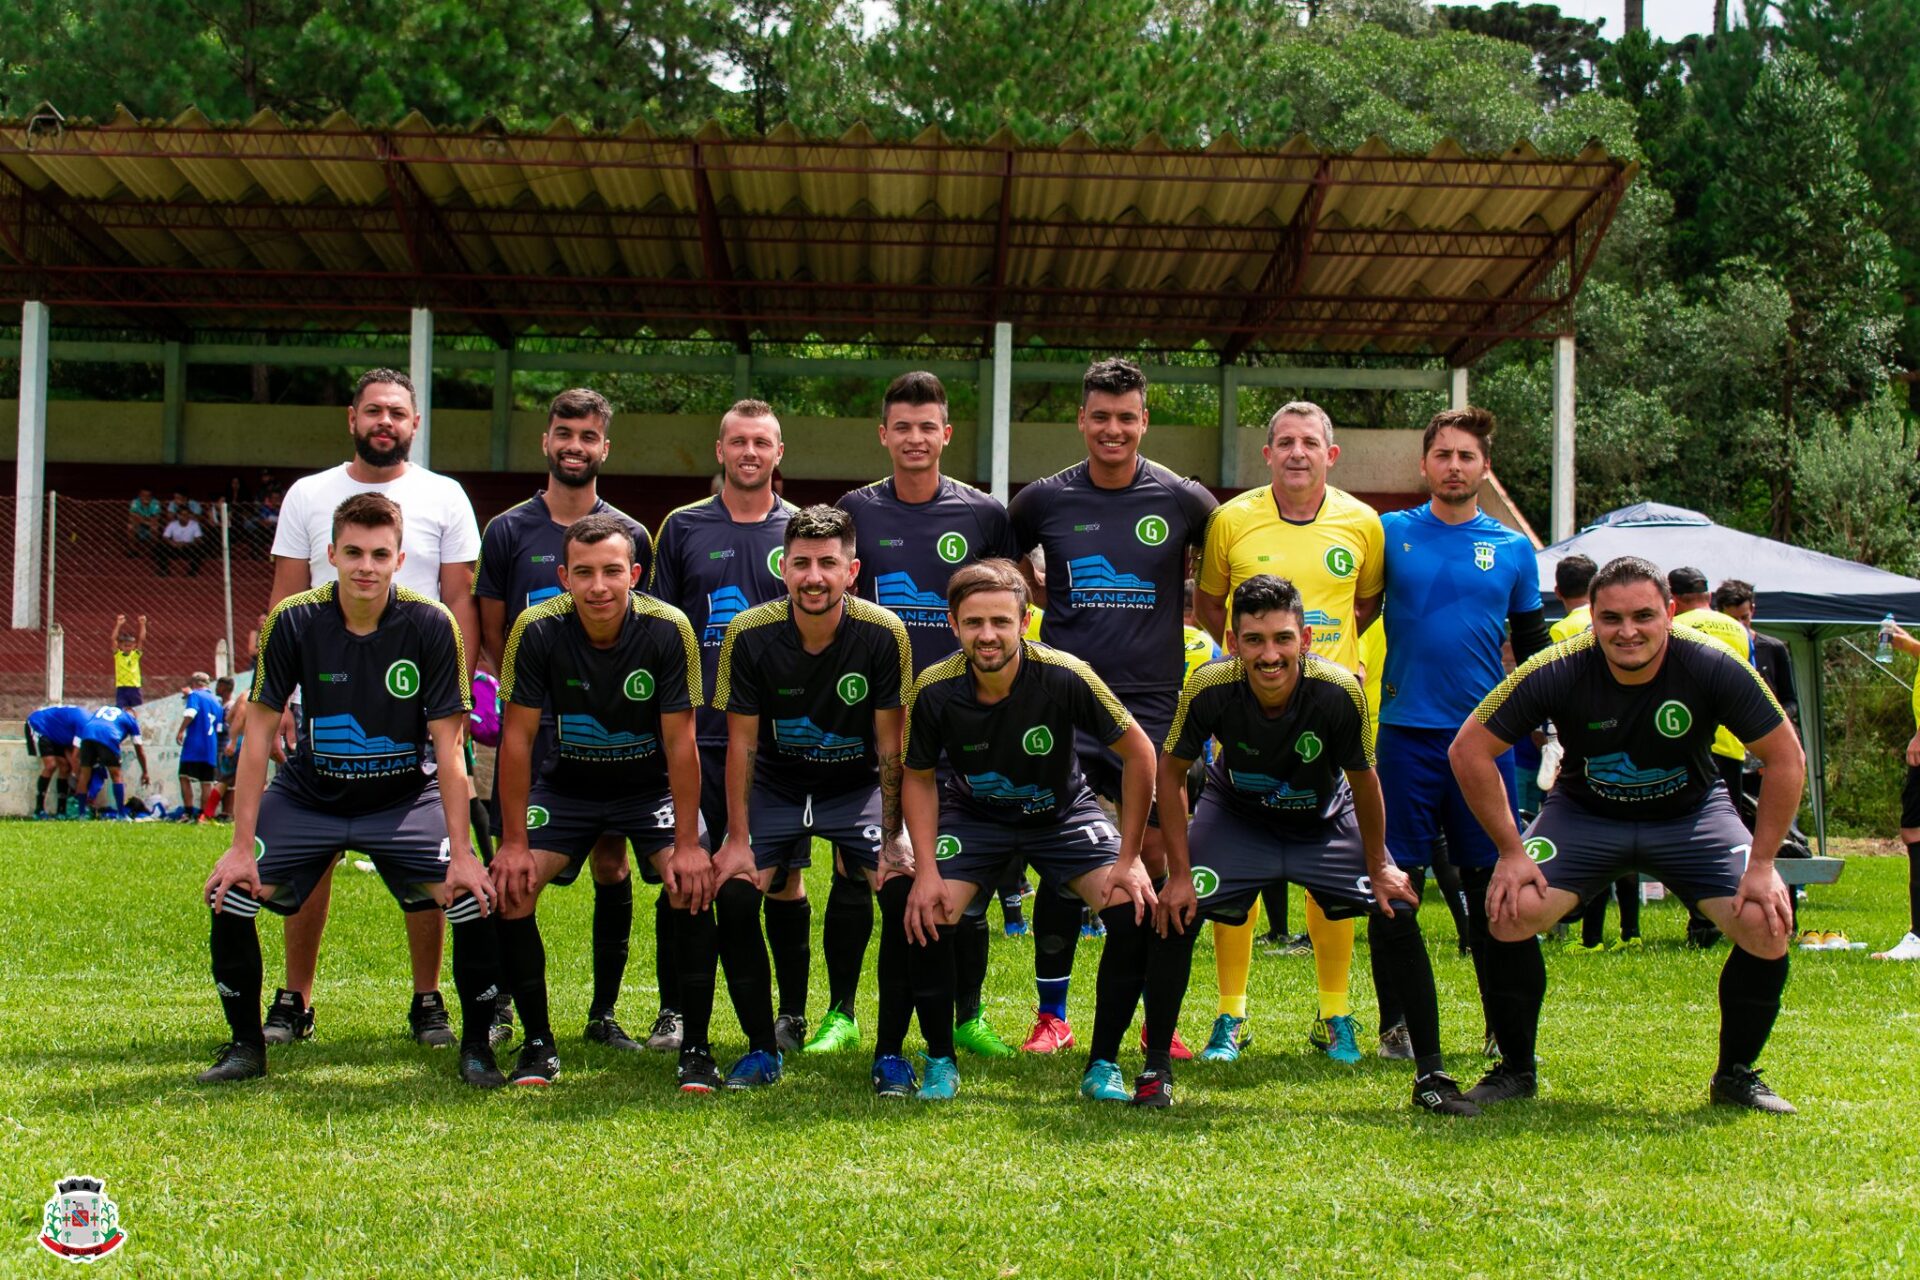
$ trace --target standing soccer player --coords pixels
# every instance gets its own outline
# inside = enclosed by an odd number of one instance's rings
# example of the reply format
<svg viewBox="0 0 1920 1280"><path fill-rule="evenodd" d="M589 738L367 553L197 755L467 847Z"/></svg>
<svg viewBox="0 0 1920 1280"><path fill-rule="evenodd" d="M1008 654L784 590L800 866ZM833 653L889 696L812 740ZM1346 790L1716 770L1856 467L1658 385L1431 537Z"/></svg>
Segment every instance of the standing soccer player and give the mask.
<svg viewBox="0 0 1920 1280"><path fill-rule="evenodd" d="M1503 1058L1466 1096L1480 1105L1533 1096L1537 1090L1534 1045L1547 980L1536 935L1625 871L1652 874L1708 916L1735 944L1720 977L1720 1058L1708 1092L1712 1102L1783 1114L1795 1110L1761 1080L1754 1066L1776 1019L1787 976L1792 900L1773 863L1800 801L1806 762L1796 735L1759 674L1693 629L1671 624L1672 599L1657 569L1643 560L1625 556L1603 566L1592 582L1593 630L1526 661L1470 713L1450 747L1451 770L1499 855L1485 899L1497 945L1488 954L1484 983ZM1549 718L1556 724L1566 753L1559 780L1523 837L1518 830L1498 761L1520 734ZM1753 835L1741 823L1712 760L1711 742L1724 723L1766 764Z"/></svg>
<svg viewBox="0 0 1920 1280"><path fill-rule="evenodd" d="M1208 528L1195 593L1195 617L1219 640L1227 637L1226 603L1239 584L1261 573L1279 574L1294 584L1302 596L1314 654L1360 675L1360 637L1378 615L1384 574L1381 520L1373 508L1326 481L1340 454L1329 415L1317 404L1300 400L1283 405L1269 421L1263 454L1271 472L1271 483L1239 495L1222 506ZM1336 1060L1353 1064L1360 1059L1348 995L1354 934L1352 919L1330 920L1310 893L1305 912L1315 962L1318 1014L1308 1039ZM1203 1058L1233 1061L1250 1040L1246 991L1258 924L1251 915L1243 924L1213 926L1220 1006Z"/></svg>
<svg viewBox="0 0 1920 1280"><path fill-rule="evenodd" d="M543 491L490 520L486 528L473 584L483 648L503 675L506 640L523 611L563 593L563 546L569 526L590 515L607 515L622 525L632 543L632 561L643 582L652 560L652 541L645 527L597 495L597 478L610 453L611 404L591 389L575 388L554 396L540 446L550 475ZM610 829L588 859L594 891L592 926L593 997L588 1009L587 1041L630 1052L642 1047L619 1025L614 1013L628 958L633 916L632 884L625 839ZM678 987L665 921L668 895L662 892L656 914L656 953L662 993ZM543 716L533 747L532 773L539 777L556 739L552 715ZM504 997L496 1010L493 1035L498 1044L510 1036L510 1001ZM495 837L504 831L496 769L494 801L488 818ZM518 988L518 976L512 972L513 949L502 943L508 991Z"/></svg>
<svg viewBox="0 0 1920 1280"><path fill-rule="evenodd" d="M180 749L178 780L185 821L194 821L196 816L193 782L201 783L200 807L204 808L213 800L220 741L224 731L224 708L208 689L210 678L205 672L194 672L190 678L190 689L183 701L183 717L176 730L176 742Z"/></svg>
<svg viewBox="0 0 1920 1280"><path fill-rule="evenodd" d="M673 510L660 525L648 593L683 611L701 642L702 688L712 695L725 628L738 613L786 594L781 571L784 527L796 509L772 489L775 470L784 454L780 424L770 405L757 400L740 400L721 418L715 452L722 469L721 490L710 498ZM766 899L766 926L791 1042L780 1045L782 1052L797 1050L805 1040L805 991L810 963L810 905L804 896L794 901ZM712 848L724 840L727 817L726 768L728 734L725 713L704 705L695 711L701 762L701 813ZM648 1047L677 1052L683 1044L683 1019L678 997L662 983L660 1011L647 1042Z"/></svg>
<svg viewBox="0 0 1920 1280"><path fill-rule="evenodd" d="M1043 642L1081 658L1125 706L1152 742L1163 738L1172 721L1183 671L1183 594L1190 552L1201 548L1208 520L1218 504L1205 487L1146 459L1139 451L1148 426L1145 377L1131 361L1115 358L1096 362L1085 372L1078 426L1088 451L1085 461L1021 488L1009 507L1016 545L1023 555L1037 547L1045 554ZM1035 1026L1022 1047L1028 1052L1053 1053L1075 1043L1067 1015L1067 994L1081 917L1079 905L1055 892L1036 896L1033 921L1038 1007ZM1075 744L1089 787L1112 804L1120 803L1122 770L1119 756L1090 735ZM1150 821L1141 852L1148 874L1165 872L1159 834Z"/></svg>
<svg viewBox="0 0 1920 1280"><path fill-rule="evenodd" d="M548 883L570 884L610 840L617 845L623 865L630 841L646 877L664 883L663 895L680 908L668 916L669 945L681 946L679 923L695 927L711 919L690 914L710 868L699 834L699 767L692 712L701 699L699 652L690 624L678 610L634 590L641 572L627 520L610 512L582 516L562 534L559 580L566 592L522 611L504 648L501 690L504 706L497 789L504 830L489 871L502 894L500 940L525 1039L510 1081L535 1087L552 1083L560 1069L548 1012L545 951L534 912L540 892ZM608 1043L609 1010L589 1013L586 1039ZM544 721L552 724L553 740L542 755L535 752ZM606 994L597 980L594 1010Z"/></svg>
<svg viewBox="0 0 1920 1280"><path fill-rule="evenodd" d="M844 494L837 503L862 530L857 588L861 596L893 612L907 628L916 673L953 653L957 645L947 617L944 587L954 571L985 558L1018 558L1006 509L991 495L941 474L941 457L952 436L944 387L932 373L910 372L897 377L884 393L879 437L893 464L891 477ZM872 923L872 893L864 879L836 871L825 914L823 942L833 1003L806 1051L832 1051L857 1042L852 1003ZM980 1056L1003 1057L1015 1052L990 1028L983 1014L982 991L989 957L989 933L984 902L969 908L958 929L955 1045Z"/></svg>
<svg viewBox="0 0 1920 1280"><path fill-rule="evenodd" d="M265 1039L261 1013L262 959L254 920L261 907L292 914L347 849L369 856L404 911L443 909L454 933L453 972L462 1007L459 1075L477 1088L503 1085L486 1036L497 980L494 931L485 918L494 892L470 845L468 787L460 741L469 710L467 665L459 631L447 606L394 583L404 559L401 508L387 496L361 493L338 504L327 554L337 580L280 602L263 631L239 767L232 843L204 885L203 897L212 909L212 971L232 1036L199 1082L222 1083L265 1075ZM294 687L304 689L306 717L298 751L266 786L267 746ZM435 748L435 772L425 771L429 741Z"/></svg>
<svg viewBox="0 0 1920 1280"><path fill-rule="evenodd" d="M78 734L88 717L85 709L75 706L53 705L37 709L28 715L25 726L25 739L29 754L35 756L39 764L34 815L36 819L59 817L65 812L73 784L77 760ZM46 792L50 783L56 783L55 805L51 813L45 809Z"/></svg>

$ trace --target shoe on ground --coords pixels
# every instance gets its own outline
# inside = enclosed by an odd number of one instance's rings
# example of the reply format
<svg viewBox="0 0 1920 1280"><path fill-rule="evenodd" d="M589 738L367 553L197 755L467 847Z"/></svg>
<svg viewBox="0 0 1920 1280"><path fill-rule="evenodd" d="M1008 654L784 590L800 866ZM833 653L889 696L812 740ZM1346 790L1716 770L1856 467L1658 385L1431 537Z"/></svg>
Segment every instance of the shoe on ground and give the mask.
<svg viewBox="0 0 1920 1280"><path fill-rule="evenodd" d="M444 1000L438 991L414 994L408 1017L410 1032L415 1042L428 1047L452 1047L457 1041L452 1029Z"/></svg>
<svg viewBox="0 0 1920 1280"><path fill-rule="evenodd" d="M1128 1101L1131 1106L1146 1108L1169 1108L1173 1103L1172 1080L1170 1073L1148 1069L1135 1077L1133 1094Z"/></svg>
<svg viewBox="0 0 1920 1280"><path fill-rule="evenodd" d="M856 1047L859 1041L859 1034L856 1019L837 1009L830 1009L817 1029L801 1050L806 1053L832 1053Z"/></svg>
<svg viewBox="0 0 1920 1280"><path fill-rule="evenodd" d="M871 1079L875 1094L882 1098L905 1098L912 1095L918 1084L915 1073L909 1061L903 1055L889 1054L876 1056L872 1064Z"/></svg>
<svg viewBox="0 0 1920 1280"><path fill-rule="evenodd" d="M488 1042L490 1047L498 1049L512 1040L514 1033L513 1008L511 995L503 992L496 997L488 1029Z"/></svg>
<svg viewBox="0 0 1920 1280"><path fill-rule="evenodd" d="M1170 1047L1170 1058L1175 1061L1192 1061L1194 1057L1193 1051L1185 1045L1176 1029ZM1147 1049L1147 1036L1145 1027L1143 1022L1140 1035L1140 1044L1143 1051Z"/></svg>
<svg viewBox="0 0 1920 1280"><path fill-rule="evenodd" d="M1698 930L1689 929L1686 934L1686 944L1690 947L1703 950L1710 949L1721 941L1723 935L1716 927Z"/></svg>
<svg viewBox="0 0 1920 1280"><path fill-rule="evenodd" d="M1103 939L1106 934L1106 927L1103 921L1096 916L1090 916L1083 921L1080 932L1081 939Z"/></svg>
<svg viewBox="0 0 1920 1280"><path fill-rule="evenodd" d="M678 1010L661 1008L651 1028L645 1046L646 1050L661 1052L677 1052L681 1051L684 1034L684 1019Z"/></svg>
<svg viewBox="0 0 1920 1280"><path fill-rule="evenodd" d="M1067 1020L1039 1010L1033 1029L1021 1046L1021 1052L1040 1054L1051 1054L1072 1047L1075 1042L1072 1030Z"/></svg>
<svg viewBox="0 0 1920 1280"><path fill-rule="evenodd" d="M722 1087L723 1081L712 1055L707 1051L697 1048L687 1048L680 1051L676 1075L677 1086L680 1092L703 1094L711 1093Z"/></svg>
<svg viewBox="0 0 1920 1280"><path fill-rule="evenodd" d="M1717 1071L1710 1082L1710 1101L1714 1104L1736 1106L1772 1114L1797 1115L1797 1108L1778 1095L1761 1079L1759 1071L1737 1064Z"/></svg>
<svg viewBox="0 0 1920 1280"><path fill-rule="evenodd" d="M1607 949L1604 943L1597 943L1589 946L1578 940L1570 937L1563 949L1567 954L1586 955L1596 955L1603 954Z"/></svg>
<svg viewBox="0 0 1920 1280"><path fill-rule="evenodd" d="M1872 958L1880 960L1899 961L1909 961L1920 960L1920 934L1909 932L1889 950L1875 953Z"/></svg>
<svg viewBox="0 0 1920 1280"><path fill-rule="evenodd" d="M1499 1060L1502 1056L1497 1038L1491 1029L1486 1029L1483 1035L1483 1057L1494 1060Z"/></svg>
<svg viewBox="0 0 1920 1280"><path fill-rule="evenodd" d="M203 1084L227 1083L262 1077L266 1075L266 1061L264 1047L236 1041L231 1041L221 1046L217 1052L214 1064L196 1076L197 1082Z"/></svg>
<svg viewBox="0 0 1920 1280"><path fill-rule="evenodd" d="M1303 932L1293 936L1285 947L1284 954L1291 956L1309 956L1313 954L1313 944L1311 936L1307 933Z"/></svg>
<svg viewBox="0 0 1920 1280"><path fill-rule="evenodd" d="M529 1039L522 1046L515 1066L509 1077L511 1084L518 1086L543 1087L553 1084L559 1075L560 1062L552 1044L542 1039Z"/></svg>
<svg viewBox="0 0 1920 1280"><path fill-rule="evenodd" d="M1852 946L1850 939L1843 932L1835 931L1829 931L1822 934L1823 944L1822 949L1838 951L1850 950Z"/></svg>
<svg viewBox="0 0 1920 1280"><path fill-rule="evenodd" d="M956 1047L980 1057L991 1058L1008 1058L1016 1055L1016 1050L1001 1039L992 1029L981 1014L954 1027L954 1039Z"/></svg>
<svg viewBox="0 0 1920 1280"><path fill-rule="evenodd" d="M923 1079L915 1095L920 1101L951 1101L957 1095L959 1079L955 1058L950 1057L929 1057L924 1060Z"/></svg>
<svg viewBox="0 0 1920 1280"><path fill-rule="evenodd" d="M611 1013L589 1019L582 1036L586 1042L622 1052L636 1053L641 1051L643 1045L628 1034Z"/></svg>
<svg viewBox="0 0 1920 1280"><path fill-rule="evenodd" d="M779 1082L783 1075L781 1054L754 1049L742 1057L728 1071L725 1081L725 1087L730 1090L741 1091L770 1086Z"/></svg>
<svg viewBox="0 0 1920 1280"><path fill-rule="evenodd" d="M778 1049L781 1054L801 1052L808 1039L808 1024L804 1015L780 1014L775 1021L775 1036Z"/></svg>
<svg viewBox="0 0 1920 1280"><path fill-rule="evenodd" d="M1080 1094L1087 1099L1099 1101L1130 1102L1132 1097L1117 1063L1104 1060L1095 1060L1086 1068L1080 1087Z"/></svg>
<svg viewBox="0 0 1920 1280"><path fill-rule="evenodd" d="M1381 1032L1377 1052L1382 1059L1393 1060L1413 1060L1415 1056L1410 1039L1410 1035L1404 1022L1399 1022Z"/></svg>
<svg viewBox="0 0 1920 1280"><path fill-rule="evenodd" d="M1538 1092L1537 1072L1512 1070L1503 1062L1490 1069L1464 1096L1471 1102L1481 1107L1513 1100L1533 1098Z"/></svg>
<svg viewBox="0 0 1920 1280"><path fill-rule="evenodd" d="M1620 938L1610 945L1609 950L1613 952L1638 951L1643 949L1643 943L1640 936Z"/></svg>
<svg viewBox="0 0 1920 1280"><path fill-rule="evenodd" d="M1217 1017L1212 1027L1209 1038L1200 1055L1203 1060L1218 1062L1234 1062L1250 1044L1252 1039L1252 1032L1248 1018L1223 1013Z"/></svg>
<svg viewBox="0 0 1920 1280"><path fill-rule="evenodd" d="M1480 1114L1480 1107L1467 1095L1462 1093L1454 1079L1445 1073L1437 1071L1420 1077L1414 1082L1412 1095L1413 1105L1434 1114L1466 1117Z"/></svg>
<svg viewBox="0 0 1920 1280"><path fill-rule="evenodd" d="M1310 1044L1320 1049L1331 1059L1346 1064L1358 1063L1362 1057L1357 1041L1357 1027L1351 1015L1336 1015L1315 1021L1308 1037Z"/></svg>
<svg viewBox="0 0 1920 1280"><path fill-rule="evenodd" d="M313 1038L314 1030L314 1013L299 993L280 987L268 1009L263 1024L263 1037L267 1044L284 1044Z"/></svg>
<svg viewBox="0 0 1920 1280"><path fill-rule="evenodd" d="M1028 938L1030 934L1030 928L1027 921L1022 919L1005 922L1003 926L1003 933L1006 938L1016 940Z"/></svg>
<svg viewBox="0 0 1920 1280"><path fill-rule="evenodd" d="M492 1089L503 1087L507 1084L507 1078L498 1068L491 1046L482 1044L461 1045L459 1068L459 1075L464 1082L476 1088Z"/></svg>

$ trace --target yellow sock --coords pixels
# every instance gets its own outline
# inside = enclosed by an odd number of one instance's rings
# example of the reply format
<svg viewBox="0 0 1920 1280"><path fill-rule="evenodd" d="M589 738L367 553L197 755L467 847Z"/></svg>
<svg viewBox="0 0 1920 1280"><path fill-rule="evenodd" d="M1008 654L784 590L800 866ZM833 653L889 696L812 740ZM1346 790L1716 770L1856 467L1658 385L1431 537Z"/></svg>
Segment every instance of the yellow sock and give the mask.
<svg viewBox="0 0 1920 1280"><path fill-rule="evenodd" d="M1216 922L1213 926L1219 996L1219 1012L1241 1018L1246 1016L1249 975L1258 925L1256 910L1244 925L1231 926Z"/></svg>
<svg viewBox="0 0 1920 1280"><path fill-rule="evenodd" d="M1336 921L1328 920L1310 893L1306 897L1307 931L1312 939L1318 992L1319 1014L1322 1019L1350 1014L1349 984L1354 941L1354 922L1350 919Z"/></svg>

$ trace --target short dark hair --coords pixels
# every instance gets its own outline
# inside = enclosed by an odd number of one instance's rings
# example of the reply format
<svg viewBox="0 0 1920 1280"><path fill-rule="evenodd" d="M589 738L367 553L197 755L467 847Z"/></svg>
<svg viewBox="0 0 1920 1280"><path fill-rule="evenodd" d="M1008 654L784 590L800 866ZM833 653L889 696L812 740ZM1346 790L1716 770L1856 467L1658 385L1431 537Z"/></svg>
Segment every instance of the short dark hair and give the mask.
<svg viewBox="0 0 1920 1280"><path fill-rule="evenodd" d="M825 504L815 504L798 510L787 522L783 535L783 547L790 548L795 541L802 539L816 540L837 539L848 556L854 554L856 533L853 517L842 508Z"/></svg>
<svg viewBox="0 0 1920 1280"><path fill-rule="evenodd" d="M948 421L948 398L941 380L931 372L911 371L900 375L891 382L883 395L881 416L884 423L892 406L899 404L914 406L937 404L940 408L941 422Z"/></svg>
<svg viewBox="0 0 1920 1280"><path fill-rule="evenodd" d="M1597 565L1591 558L1583 554L1575 553L1560 560L1555 569L1555 587L1557 594L1564 598L1584 597L1590 594L1591 583L1597 571Z"/></svg>
<svg viewBox="0 0 1920 1280"><path fill-rule="evenodd" d="M1490 455L1490 448L1497 421L1491 411L1475 406L1441 411L1431 418L1423 433L1422 454L1431 448L1433 440L1440 430L1452 428L1463 431L1475 437L1480 443L1483 453Z"/></svg>
<svg viewBox="0 0 1920 1280"><path fill-rule="evenodd" d="M1673 595L1680 596L1688 596L1702 594L1708 591L1708 579L1702 570L1691 566L1682 566L1669 571L1666 577L1667 586Z"/></svg>
<svg viewBox="0 0 1920 1280"><path fill-rule="evenodd" d="M356 380L351 403L356 408L368 386L384 383L397 385L405 389L411 400L417 405L417 394L413 383L409 375L403 372L387 368L375 368L365 372Z"/></svg>
<svg viewBox="0 0 1920 1280"><path fill-rule="evenodd" d="M1663 602L1671 603L1672 596L1667 580L1651 562L1636 556L1622 556L1609 561L1597 571L1590 585L1590 595L1596 600L1602 589L1638 581L1649 582L1656 586Z"/></svg>
<svg viewBox="0 0 1920 1280"><path fill-rule="evenodd" d="M1027 581L1012 561L998 557L979 560L958 570L950 577L947 588L948 611L956 615L963 602L973 594L998 591L1012 592L1017 597L1019 613L1024 617L1029 598Z"/></svg>
<svg viewBox="0 0 1920 1280"><path fill-rule="evenodd" d="M1755 601L1755 592L1751 583L1737 579L1723 579L1713 593L1712 605L1715 610L1722 611L1743 605L1753 605Z"/></svg>
<svg viewBox="0 0 1920 1280"><path fill-rule="evenodd" d="M364 492L348 497L335 508L332 519L331 537L336 544L342 528L348 525L366 528L392 527L395 531L397 543L403 541L404 525L401 509L394 501L383 494L371 492Z"/></svg>
<svg viewBox="0 0 1920 1280"><path fill-rule="evenodd" d="M778 419L771 405L761 400L747 398L738 400L723 413L720 423L720 434L724 435L725 424L731 417L760 418L772 419L778 426Z"/></svg>
<svg viewBox="0 0 1920 1280"><path fill-rule="evenodd" d="M554 419L573 421L589 418L597 418L603 429L609 425L613 413L612 406L605 396L589 388L574 388L560 392L550 402L548 415L549 423Z"/></svg>
<svg viewBox="0 0 1920 1280"><path fill-rule="evenodd" d="M637 558L637 548L631 531L621 519L609 513L595 513L581 518L568 526L563 541L563 564L567 559L572 544L592 545L615 538L621 539L626 545L630 564Z"/></svg>
<svg viewBox="0 0 1920 1280"><path fill-rule="evenodd" d="M226 693L232 690L235 682L232 676L224 675L217 678L214 683L216 693Z"/></svg>
<svg viewBox="0 0 1920 1280"><path fill-rule="evenodd" d="M1139 391L1144 402L1147 386L1145 375L1137 365L1125 358L1111 357L1091 364L1083 376L1083 407L1091 393L1096 392L1118 395Z"/></svg>
<svg viewBox="0 0 1920 1280"><path fill-rule="evenodd" d="M1290 580L1271 574L1257 574L1240 583L1234 590L1232 597L1232 622L1236 631L1241 618L1248 615L1279 611L1292 613L1298 619L1304 620L1304 606L1300 592Z"/></svg>

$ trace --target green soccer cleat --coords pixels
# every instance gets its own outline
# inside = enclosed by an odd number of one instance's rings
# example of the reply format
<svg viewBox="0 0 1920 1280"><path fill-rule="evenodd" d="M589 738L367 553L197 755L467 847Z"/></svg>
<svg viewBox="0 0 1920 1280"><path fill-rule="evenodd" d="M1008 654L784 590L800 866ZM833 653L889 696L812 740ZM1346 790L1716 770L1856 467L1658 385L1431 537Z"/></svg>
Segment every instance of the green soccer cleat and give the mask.
<svg viewBox="0 0 1920 1280"><path fill-rule="evenodd" d="M954 1027L954 1040L956 1047L980 1057L993 1058L1007 1058L1016 1056L1017 1051L998 1037L985 1020L983 1015L977 1015L971 1019Z"/></svg>
<svg viewBox="0 0 1920 1280"><path fill-rule="evenodd" d="M1085 1072L1080 1087L1081 1096L1091 1100L1129 1103L1133 1097L1117 1064L1111 1061L1095 1060L1090 1063Z"/></svg>
<svg viewBox="0 0 1920 1280"><path fill-rule="evenodd" d="M802 1053L833 1053L857 1047L859 1040L858 1026L854 1018L838 1010L830 1010L825 1016L814 1035L805 1043Z"/></svg>
<svg viewBox="0 0 1920 1280"><path fill-rule="evenodd" d="M1216 1019L1207 1043L1201 1051L1200 1056L1204 1061L1231 1062L1236 1060L1251 1042L1252 1034L1247 1018L1222 1013Z"/></svg>

